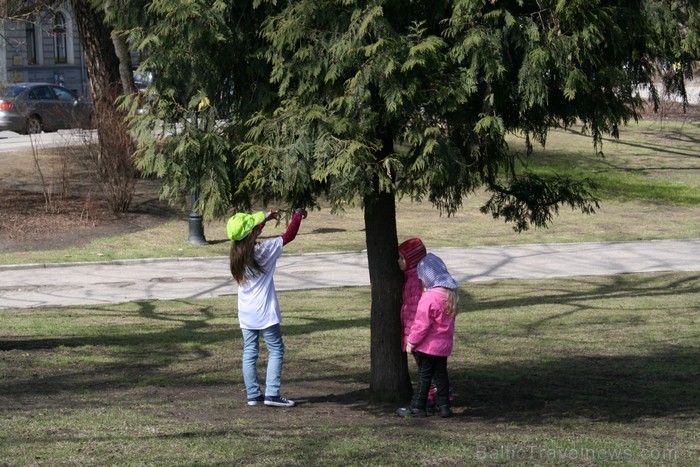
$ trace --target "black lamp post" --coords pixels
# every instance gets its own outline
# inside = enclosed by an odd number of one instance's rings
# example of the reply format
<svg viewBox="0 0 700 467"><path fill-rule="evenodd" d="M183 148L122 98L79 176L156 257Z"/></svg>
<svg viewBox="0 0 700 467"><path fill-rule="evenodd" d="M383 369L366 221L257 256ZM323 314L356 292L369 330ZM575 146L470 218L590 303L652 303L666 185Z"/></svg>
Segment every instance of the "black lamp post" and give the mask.
<svg viewBox="0 0 700 467"><path fill-rule="evenodd" d="M192 194L192 208L189 217L189 233L188 242L197 245L209 245L204 236L202 217L195 209L196 203L200 194L196 192Z"/></svg>

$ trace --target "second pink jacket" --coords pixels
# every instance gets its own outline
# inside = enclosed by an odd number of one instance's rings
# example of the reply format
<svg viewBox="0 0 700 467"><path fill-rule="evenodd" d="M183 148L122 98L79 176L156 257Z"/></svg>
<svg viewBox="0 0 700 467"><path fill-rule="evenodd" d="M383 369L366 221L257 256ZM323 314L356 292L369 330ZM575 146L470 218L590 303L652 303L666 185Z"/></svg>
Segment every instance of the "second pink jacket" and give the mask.
<svg viewBox="0 0 700 467"><path fill-rule="evenodd" d="M422 293L408 339L408 342L414 345L414 351L435 356L448 356L452 353L455 320L453 316L449 316L445 313L447 298L445 289L438 287L429 289Z"/></svg>
<svg viewBox="0 0 700 467"><path fill-rule="evenodd" d="M402 297L402 303L400 315L401 317L402 331L401 348L405 353L407 339L413 324L418 304L422 294L422 283L418 277L416 267L404 271L405 276Z"/></svg>

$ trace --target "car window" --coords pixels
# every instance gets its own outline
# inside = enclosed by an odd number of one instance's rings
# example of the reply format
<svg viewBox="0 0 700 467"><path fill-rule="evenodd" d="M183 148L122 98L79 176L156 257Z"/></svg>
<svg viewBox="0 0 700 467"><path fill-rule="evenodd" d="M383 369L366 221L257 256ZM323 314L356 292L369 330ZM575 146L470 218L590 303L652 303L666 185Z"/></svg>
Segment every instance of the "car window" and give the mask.
<svg viewBox="0 0 700 467"><path fill-rule="evenodd" d="M11 97L9 98L15 97L24 91L26 88L18 86L13 86L0 90L0 96L3 97Z"/></svg>
<svg viewBox="0 0 700 467"><path fill-rule="evenodd" d="M35 100L53 100L54 98L53 94L52 94L50 89L46 86L42 86L31 89L29 93L29 98Z"/></svg>
<svg viewBox="0 0 700 467"><path fill-rule="evenodd" d="M58 98L59 100L64 101L68 101L72 102L76 100L78 97L68 90L63 88L57 87L52 87L52 89L55 94Z"/></svg>
<svg viewBox="0 0 700 467"><path fill-rule="evenodd" d="M133 75L134 81L135 87L136 85L137 90L143 91L148 86L152 84L154 76L152 71L140 72L135 71Z"/></svg>

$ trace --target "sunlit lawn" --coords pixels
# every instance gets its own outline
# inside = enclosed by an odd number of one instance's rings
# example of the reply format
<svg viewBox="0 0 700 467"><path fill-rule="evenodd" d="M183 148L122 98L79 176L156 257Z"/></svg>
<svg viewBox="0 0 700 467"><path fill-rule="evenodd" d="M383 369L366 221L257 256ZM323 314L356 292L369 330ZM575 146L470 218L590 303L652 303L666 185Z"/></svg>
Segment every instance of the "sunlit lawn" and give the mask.
<svg viewBox="0 0 700 467"><path fill-rule="evenodd" d="M444 216L427 202L415 203L403 198L397 204L397 219L399 240L419 235L430 247L597 241L618 241L696 237L700 231L700 160L697 156L700 137L700 123L650 121L623 127L620 140L606 139L603 143L604 159L595 152L590 136L581 135L575 127L572 131L551 130L544 149L538 146L526 165L535 172L593 179L599 187L595 194L601 201L601 207L594 215L586 216L564 206L549 228L515 233L510 225L480 213L479 209L489 197L484 192L464 200L464 207L451 217ZM228 244L223 221L204 224L204 233L211 245L204 247L188 244L188 217L184 212L161 226L125 235L103 238L75 248L46 251L31 251L2 254L0 264L89 261L155 257L227 256ZM302 253L365 250L364 217L359 207L348 207L343 213L331 214L327 205L322 204L321 209L311 211L296 240L287 247L287 253ZM509 140L512 150L524 151L524 139L514 134ZM285 223L275 226L269 224L265 231L270 235L282 234Z"/></svg>
<svg viewBox="0 0 700 467"><path fill-rule="evenodd" d="M700 384L700 277L695 273L669 273L461 284L463 311L458 317L454 352L449 361L456 417L449 419L402 420L394 415L395 404L368 404L369 344L369 292L365 287L280 294L287 351L283 382L283 393L301 403L294 409L247 407L240 373L241 339L232 298L132 303L108 306L3 310L0 343L0 465L477 465L484 464L563 465L695 465L700 454Z"/></svg>

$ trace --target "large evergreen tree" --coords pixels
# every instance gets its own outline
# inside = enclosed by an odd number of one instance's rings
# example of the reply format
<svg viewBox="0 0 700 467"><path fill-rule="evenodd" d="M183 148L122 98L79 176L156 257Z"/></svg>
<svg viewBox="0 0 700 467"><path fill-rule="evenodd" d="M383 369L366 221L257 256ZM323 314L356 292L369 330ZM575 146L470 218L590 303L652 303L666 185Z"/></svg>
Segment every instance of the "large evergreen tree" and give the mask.
<svg viewBox="0 0 700 467"><path fill-rule="evenodd" d="M548 224L561 205L592 213L598 203L586 181L540 176L516 170L516 160L528 157L508 150L506 134L521 131L531 143L545 143L548 128L582 125L599 148L603 134L617 135L619 125L637 118L642 102L635 91L639 85L653 89L654 74L660 70L674 90L684 93L683 82L698 51L697 1L663 0L537 0L421 0L308 0L231 3L163 0L151 5L154 27L141 31L142 43L163 81L152 113L138 121L142 142L140 167L164 177L169 195L200 189L202 211L211 217L222 213L230 206L245 207L251 199L276 199L311 207L320 193L336 208L359 201L364 210L372 295L371 392L376 399L405 398L410 391L407 364L399 349L401 278L397 265L396 196L429 201L449 214L460 208L464 197L482 189L492 194L482 211L514 223L516 231ZM166 137L150 138L156 123L162 121L178 122L177 131Z"/></svg>
<svg viewBox="0 0 700 467"><path fill-rule="evenodd" d="M207 219L222 216L234 207L248 208L252 196L261 198L261 190L247 191L237 189L244 173L236 168L235 145L243 139L246 118L275 100L275 93L270 91L268 66L258 54L263 44L257 33L259 26L270 10L264 5L255 6L250 2L157 0L148 4L144 11L146 17L139 25L128 30L129 41L135 45L144 57L139 68L155 72L155 81L146 91L147 106L133 121L133 133L139 141L138 163L143 172L156 174L164 180L162 194L175 204L187 205L192 193L198 193L199 204L195 207ZM143 103L142 96L133 96L125 102L134 115Z"/></svg>

